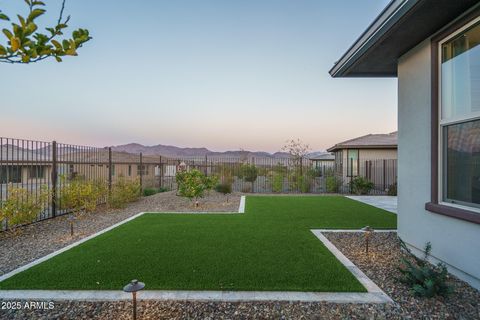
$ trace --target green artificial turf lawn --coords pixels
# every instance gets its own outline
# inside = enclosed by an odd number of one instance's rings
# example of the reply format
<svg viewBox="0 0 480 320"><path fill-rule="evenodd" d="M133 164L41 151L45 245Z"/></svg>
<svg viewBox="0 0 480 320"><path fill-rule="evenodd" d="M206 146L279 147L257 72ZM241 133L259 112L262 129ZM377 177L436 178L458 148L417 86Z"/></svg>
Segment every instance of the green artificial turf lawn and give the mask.
<svg viewBox="0 0 480 320"><path fill-rule="evenodd" d="M314 228L357 229L367 225L377 228L396 228L396 216L383 210L339 196L248 196L246 202L246 214L213 215L146 214L16 275L0 283L0 289L62 289L119 290L133 278L146 282L146 289L208 290L314 291L337 292L366 292L364 288L353 276L309 230Z"/></svg>

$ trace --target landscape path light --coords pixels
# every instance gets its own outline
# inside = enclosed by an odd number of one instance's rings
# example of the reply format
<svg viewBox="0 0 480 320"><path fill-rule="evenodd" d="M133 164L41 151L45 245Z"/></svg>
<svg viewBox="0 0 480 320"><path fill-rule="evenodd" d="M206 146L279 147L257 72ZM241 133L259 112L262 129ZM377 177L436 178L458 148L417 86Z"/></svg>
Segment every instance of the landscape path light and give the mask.
<svg viewBox="0 0 480 320"><path fill-rule="evenodd" d="M369 239L371 235L374 230L374 229L369 226L366 226L361 229L364 232L365 236L365 252L367 256L369 252Z"/></svg>
<svg viewBox="0 0 480 320"><path fill-rule="evenodd" d="M74 222L76 219L75 215L73 214L71 214L68 219L70 224L70 234L73 238L74 232Z"/></svg>
<svg viewBox="0 0 480 320"><path fill-rule="evenodd" d="M145 285L143 282L139 282L139 281L135 279L130 282L130 283L126 285L123 289L124 292L131 292L133 297L133 319L136 320L136 293L139 291L144 289Z"/></svg>

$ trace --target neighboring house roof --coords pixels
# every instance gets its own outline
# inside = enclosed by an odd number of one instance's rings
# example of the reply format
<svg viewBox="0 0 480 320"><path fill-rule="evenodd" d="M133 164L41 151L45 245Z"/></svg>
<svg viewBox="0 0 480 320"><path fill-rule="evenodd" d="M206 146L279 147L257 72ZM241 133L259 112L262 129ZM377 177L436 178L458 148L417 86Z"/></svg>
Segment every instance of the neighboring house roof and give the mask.
<svg viewBox="0 0 480 320"><path fill-rule="evenodd" d="M386 7L339 60L329 72L334 77L397 77L397 62L400 57L418 44L438 31L467 10L478 4L478 0L392 0Z"/></svg>
<svg viewBox="0 0 480 320"><path fill-rule="evenodd" d="M388 134L370 134L352 139L341 142L330 148L326 151L333 152L342 149L354 148L357 149L378 149L382 148L389 149L397 149L397 132L393 132Z"/></svg>
<svg viewBox="0 0 480 320"><path fill-rule="evenodd" d="M15 145L10 144L6 145L2 145L0 148L0 162L16 161L14 162L23 161L46 161L51 159L49 153L45 152L40 152L37 150L28 149L19 147Z"/></svg>
<svg viewBox="0 0 480 320"><path fill-rule="evenodd" d="M322 153L320 154L314 154L310 156L308 156L306 157L310 160L317 161L331 161L335 160L335 155L331 153Z"/></svg>

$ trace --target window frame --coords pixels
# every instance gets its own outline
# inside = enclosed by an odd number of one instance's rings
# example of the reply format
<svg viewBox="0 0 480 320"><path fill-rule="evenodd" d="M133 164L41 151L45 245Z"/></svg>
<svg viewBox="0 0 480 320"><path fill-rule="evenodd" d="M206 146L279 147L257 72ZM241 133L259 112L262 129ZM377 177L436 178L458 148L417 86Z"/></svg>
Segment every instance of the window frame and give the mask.
<svg viewBox="0 0 480 320"><path fill-rule="evenodd" d="M465 116L455 117L446 121L442 121L441 112L441 44L450 40L459 34L480 21L480 5L474 9L468 12L441 30L431 38L431 201L425 204L425 209L430 212L439 214L475 223L480 224L480 211L473 207L449 203L443 201L443 182L442 178L443 174L443 128L448 125L470 121L477 119L477 114Z"/></svg>

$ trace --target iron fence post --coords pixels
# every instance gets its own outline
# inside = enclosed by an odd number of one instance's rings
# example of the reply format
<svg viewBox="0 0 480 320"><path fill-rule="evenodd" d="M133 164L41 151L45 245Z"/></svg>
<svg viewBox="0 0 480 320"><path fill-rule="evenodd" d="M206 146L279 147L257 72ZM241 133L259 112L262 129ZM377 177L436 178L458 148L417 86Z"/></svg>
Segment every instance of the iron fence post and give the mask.
<svg viewBox="0 0 480 320"><path fill-rule="evenodd" d="M57 205L57 172L57 143L56 141L52 141L52 170L51 174L52 188L51 193L52 191L51 203L52 213L52 217L56 217Z"/></svg>
<svg viewBox="0 0 480 320"><path fill-rule="evenodd" d="M143 170L144 172L143 163L143 155L141 151L140 154L140 184L140 191L143 192Z"/></svg>
<svg viewBox="0 0 480 320"><path fill-rule="evenodd" d="M108 188L109 194L111 193L112 189L112 178L113 174L112 157L112 151L110 146L108 149L108 164L109 168L108 173Z"/></svg>
<svg viewBox="0 0 480 320"><path fill-rule="evenodd" d="M159 178L159 189L162 188L162 158L160 155L159 160L159 172L158 170Z"/></svg>

